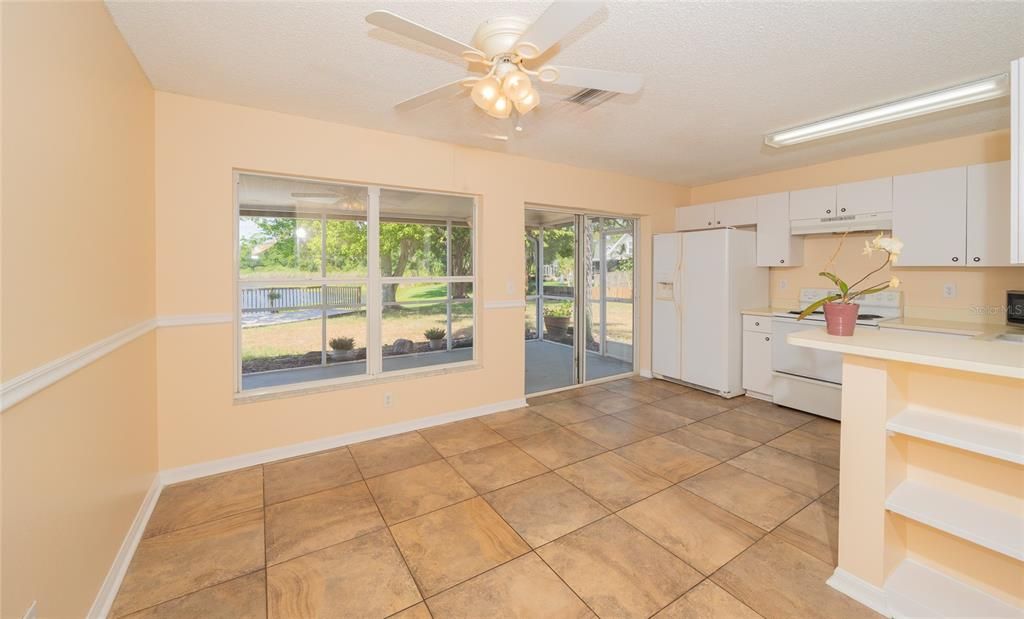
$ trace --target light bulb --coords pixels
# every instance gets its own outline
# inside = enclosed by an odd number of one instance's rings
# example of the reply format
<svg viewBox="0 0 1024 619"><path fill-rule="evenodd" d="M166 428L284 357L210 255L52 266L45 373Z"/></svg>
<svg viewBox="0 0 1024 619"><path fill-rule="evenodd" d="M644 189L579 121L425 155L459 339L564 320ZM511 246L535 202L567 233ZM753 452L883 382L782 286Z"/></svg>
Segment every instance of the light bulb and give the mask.
<svg viewBox="0 0 1024 619"><path fill-rule="evenodd" d="M534 109L540 103L539 95L536 90L531 87L525 97L514 102L516 108L521 115L524 115Z"/></svg>
<svg viewBox="0 0 1024 619"><path fill-rule="evenodd" d="M483 110L489 110L500 94L500 84L496 78L492 77L485 77L477 82L473 87L471 93L471 97L474 103Z"/></svg>
<svg viewBox="0 0 1024 619"><path fill-rule="evenodd" d="M502 89L505 95L514 102L519 101L528 96L531 89L531 82L527 74L520 70L516 70L507 74L504 78Z"/></svg>
<svg viewBox="0 0 1024 619"><path fill-rule="evenodd" d="M501 119L508 118L511 111L512 105L507 97L503 96L499 96L487 111L490 116Z"/></svg>

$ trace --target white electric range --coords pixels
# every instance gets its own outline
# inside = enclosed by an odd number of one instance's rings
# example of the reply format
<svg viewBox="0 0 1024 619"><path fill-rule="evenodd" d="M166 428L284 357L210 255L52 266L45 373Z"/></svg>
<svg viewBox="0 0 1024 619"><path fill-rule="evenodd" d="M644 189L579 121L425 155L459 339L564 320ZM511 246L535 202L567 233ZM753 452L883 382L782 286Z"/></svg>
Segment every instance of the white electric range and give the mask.
<svg viewBox="0 0 1024 619"><path fill-rule="evenodd" d="M774 313L772 324L772 361L774 380L773 401L777 404L839 420L840 410L842 374L842 354L795 346L787 343L787 336L792 333L824 326L824 313L820 310L798 321L799 310ZM902 316L902 293L895 291L884 291L859 298L858 329L877 329L882 321ZM805 308L820 298L838 292L833 289L803 288L800 292L799 307Z"/></svg>

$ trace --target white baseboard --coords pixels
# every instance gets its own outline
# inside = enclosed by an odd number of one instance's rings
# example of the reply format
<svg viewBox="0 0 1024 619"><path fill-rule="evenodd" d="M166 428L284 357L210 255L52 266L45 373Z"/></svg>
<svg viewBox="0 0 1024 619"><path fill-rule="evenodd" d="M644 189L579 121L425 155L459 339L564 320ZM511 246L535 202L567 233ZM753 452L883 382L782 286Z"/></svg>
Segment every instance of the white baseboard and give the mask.
<svg viewBox="0 0 1024 619"><path fill-rule="evenodd" d="M103 619L108 615L136 550L161 493L163 486L161 475L155 475L147 492L105 578L92 606L86 616L90 619Z"/></svg>
<svg viewBox="0 0 1024 619"><path fill-rule="evenodd" d="M887 595L884 589L871 584L841 568L837 567L830 578L826 581L828 585L885 617L891 617Z"/></svg>
<svg viewBox="0 0 1024 619"><path fill-rule="evenodd" d="M203 463L161 471L154 479L129 529L87 616L90 619L106 619L154 508L164 487L179 482L324 450L373 439L379 438L526 406L525 397L407 421L355 432Z"/></svg>
<svg viewBox="0 0 1024 619"><path fill-rule="evenodd" d="M526 406L526 399L519 399L504 401L423 418L419 418L369 429L241 455L162 471L160 475L161 481L166 486L171 484L284 459L322 451L346 445L403 433L456 421L485 415Z"/></svg>

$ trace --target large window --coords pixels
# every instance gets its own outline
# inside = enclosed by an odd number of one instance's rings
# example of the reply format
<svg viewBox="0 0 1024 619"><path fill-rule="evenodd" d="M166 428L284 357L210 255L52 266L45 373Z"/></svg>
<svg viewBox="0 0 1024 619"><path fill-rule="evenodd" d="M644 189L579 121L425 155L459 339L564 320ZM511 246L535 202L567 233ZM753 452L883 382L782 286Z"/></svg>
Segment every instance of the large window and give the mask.
<svg viewBox="0 0 1024 619"><path fill-rule="evenodd" d="M474 200L468 197L339 184L251 174L237 175L238 216L239 390L248 391L323 380L353 380L386 373L473 360L474 356Z"/></svg>

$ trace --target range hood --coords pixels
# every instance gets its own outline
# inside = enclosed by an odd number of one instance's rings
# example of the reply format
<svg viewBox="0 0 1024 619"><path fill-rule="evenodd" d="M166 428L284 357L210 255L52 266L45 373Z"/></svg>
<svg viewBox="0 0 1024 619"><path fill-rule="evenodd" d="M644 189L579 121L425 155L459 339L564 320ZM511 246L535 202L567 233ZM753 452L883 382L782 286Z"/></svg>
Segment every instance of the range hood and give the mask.
<svg viewBox="0 0 1024 619"><path fill-rule="evenodd" d="M798 219L790 221L792 235L803 235L865 231L892 230L892 211L887 212L867 213L815 219Z"/></svg>

